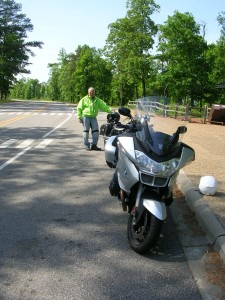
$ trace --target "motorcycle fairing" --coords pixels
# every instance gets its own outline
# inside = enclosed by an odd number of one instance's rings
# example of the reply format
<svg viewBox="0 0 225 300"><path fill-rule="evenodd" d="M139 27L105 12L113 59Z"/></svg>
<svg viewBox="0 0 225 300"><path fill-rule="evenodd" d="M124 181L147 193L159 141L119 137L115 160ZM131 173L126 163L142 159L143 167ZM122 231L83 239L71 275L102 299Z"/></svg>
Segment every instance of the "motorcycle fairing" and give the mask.
<svg viewBox="0 0 225 300"><path fill-rule="evenodd" d="M121 152L118 154L122 157L119 157L119 160L117 164L117 171L119 184L122 190L123 190L128 194L130 193L130 189L139 181L139 173L134 165L132 161L130 161L126 155L122 152Z"/></svg>
<svg viewBox="0 0 225 300"><path fill-rule="evenodd" d="M177 143L176 148L175 146L174 151L166 153L165 153L162 155L159 154L159 152L162 153L162 149L161 148L162 144L158 141L158 143L154 143L154 148L149 141L145 139L143 142L140 138L141 135L144 138L141 134L140 136L140 132L137 132L135 137L134 138L135 149L140 151L144 153L148 156L155 161L160 163L161 162L167 161L171 159L176 157L180 157L181 153L181 143ZM166 141L167 140L166 135L163 135L159 134L160 137L164 137ZM157 148L159 148L160 149L156 151Z"/></svg>
<svg viewBox="0 0 225 300"><path fill-rule="evenodd" d="M111 164L115 167L116 165L115 156L116 150L116 146L115 148L113 141L118 137L114 136L110 136L105 145L105 158L106 162Z"/></svg>
<svg viewBox="0 0 225 300"><path fill-rule="evenodd" d="M185 145L186 144L182 144L183 146L181 155L179 165L179 169L180 169L192 162L195 158L195 154L194 150L190 147Z"/></svg>
<svg viewBox="0 0 225 300"><path fill-rule="evenodd" d="M118 140L119 145L123 147L130 156L134 159L136 158L134 148L134 144L133 137L125 136L120 136L119 135Z"/></svg>

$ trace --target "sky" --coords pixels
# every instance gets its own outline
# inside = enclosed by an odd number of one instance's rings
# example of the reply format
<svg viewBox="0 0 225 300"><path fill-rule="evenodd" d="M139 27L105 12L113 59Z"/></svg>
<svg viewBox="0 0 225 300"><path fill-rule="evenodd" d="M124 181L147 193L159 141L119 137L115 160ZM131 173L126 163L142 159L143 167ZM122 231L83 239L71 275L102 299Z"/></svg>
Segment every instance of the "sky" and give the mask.
<svg viewBox="0 0 225 300"><path fill-rule="evenodd" d="M34 48L32 49L35 54L29 61L32 64L27 68L32 72L24 77L27 78L37 79L41 82L47 82L49 75L48 63L57 63L59 51L63 48L68 53L74 53L78 46L86 44L91 47L99 48L103 48L109 32L108 27L110 23L116 22L117 19L125 17L127 11L126 4L127 0L30 0L15 0L15 2L22 4L22 11L31 21L31 23L34 27L32 32L27 32L28 36L27 41L40 41L44 43L42 49ZM152 18L156 24L162 24L167 20L168 16L172 16L176 10L182 13L188 12L192 14L198 24L206 23L206 39L209 43L216 42L219 38L221 29L216 20L220 12L225 11L225 4L224 0L216 0L212 1L200 0L154 0L160 7L160 12L152 14Z"/></svg>

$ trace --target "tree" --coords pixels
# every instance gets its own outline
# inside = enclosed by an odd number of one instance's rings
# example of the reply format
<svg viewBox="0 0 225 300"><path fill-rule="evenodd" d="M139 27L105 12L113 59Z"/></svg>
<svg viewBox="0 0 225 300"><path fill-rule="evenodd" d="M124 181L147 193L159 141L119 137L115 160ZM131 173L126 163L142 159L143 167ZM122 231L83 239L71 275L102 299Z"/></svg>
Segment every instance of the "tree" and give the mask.
<svg viewBox="0 0 225 300"><path fill-rule="evenodd" d="M82 97L86 94L89 87L91 86L95 87L97 93L99 97L103 99L109 95L110 95L111 69L109 69L107 64L105 60L101 56L101 52L97 50L86 45L81 46L83 47L79 46L76 52L77 58L76 69L73 75L74 76L75 90L74 88L75 99L79 100Z"/></svg>
<svg viewBox="0 0 225 300"><path fill-rule="evenodd" d="M225 12L221 12L218 16L217 20L219 25L221 26L221 34L219 39L215 44L211 44L208 51L207 52L207 57L210 62L211 70L210 75L209 73L209 78L211 85L211 102L214 102L219 101L220 103L224 103L225 101L225 97L224 93L225 89L225 76L224 72L225 66Z"/></svg>
<svg viewBox="0 0 225 300"><path fill-rule="evenodd" d="M36 79L20 79L20 80L16 82L10 90L11 98L18 99L42 99L46 98L46 83L38 83L40 82Z"/></svg>
<svg viewBox="0 0 225 300"><path fill-rule="evenodd" d="M135 96L138 97L138 89L140 83L142 96L146 96L146 80L149 76L149 72L151 71L152 58L150 54L154 44L154 37L157 32L157 27L151 17L154 12L159 10L159 6L152 0L130 0L126 2L128 10L125 18L119 19L116 22L109 25L110 32L106 41L105 54L113 62L115 73L120 83L121 94L124 95L124 86L129 85L135 88Z"/></svg>
<svg viewBox="0 0 225 300"><path fill-rule="evenodd" d="M49 64L48 66L50 69L50 77L48 81L48 85L47 92L48 97L52 100L61 100L60 87L60 83L59 85L60 79L59 81L60 74L60 70L58 62L53 64Z"/></svg>
<svg viewBox="0 0 225 300"><path fill-rule="evenodd" d="M15 83L10 91L11 97L11 98L18 99L25 99L26 82L26 80L24 79L20 79L20 80L16 82L16 85Z"/></svg>
<svg viewBox="0 0 225 300"><path fill-rule="evenodd" d="M217 18L218 24L222 27L221 30L221 34L220 39L224 39L225 37L225 12L223 11L220 13L219 14Z"/></svg>
<svg viewBox="0 0 225 300"><path fill-rule="evenodd" d="M170 95L177 101L184 99L190 98L192 106L196 100L202 101L202 98L207 87L209 66L208 66L205 54L207 50L207 43L201 35L200 32L200 25L196 23L193 17L190 13L185 13L183 14L176 11L173 16L169 16L165 24L160 26L158 53L160 53L157 57L160 62L161 68L159 75L164 90L166 86Z"/></svg>
<svg viewBox="0 0 225 300"><path fill-rule="evenodd" d="M60 71L59 80L61 96L61 100L64 101L68 101L73 102L75 101L74 92L75 84L74 77L73 75L76 69L77 58L77 54L71 53L62 58L60 66L61 66Z"/></svg>
<svg viewBox="0 0 225 300"><path fill-rule="evenodd" d="M37 79L28 79L26 83L25 96L24 98L27 99L40 99L41 97L41 85Z"/></svg>
<svg viewBox="0 0 225 300"><path fill-rule="evenodd" d="M34 41L30 41L26 42L27 35L27 31L33 31L33 26L29 18L27 18L25 14L21 13L22 5L17 3L13 0L0 0L0 98L6 97L8 95L11 83L17 78L14 77L20 73L28 73L30 72L26 69L29 64L29 55L34 55L30 48L33 47L37 47L41 48L43 42Z"/></svg>

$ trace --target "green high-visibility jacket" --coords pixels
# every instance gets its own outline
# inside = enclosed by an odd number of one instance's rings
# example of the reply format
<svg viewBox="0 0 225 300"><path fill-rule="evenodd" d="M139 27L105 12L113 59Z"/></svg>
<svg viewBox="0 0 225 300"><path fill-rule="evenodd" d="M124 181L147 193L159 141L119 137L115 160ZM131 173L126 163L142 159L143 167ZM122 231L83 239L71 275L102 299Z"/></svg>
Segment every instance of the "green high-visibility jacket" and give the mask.
<svg viewBox="0 0 225 300"><path fill-rule="evenodd" d="M111 112L112 109L102 100L99 98L95 96L94 95L94 99L93 99L87 95L80 100L77 106L77 112L78 118L87 117L97 117L99 109L100 110L104 112Z"/></svg>

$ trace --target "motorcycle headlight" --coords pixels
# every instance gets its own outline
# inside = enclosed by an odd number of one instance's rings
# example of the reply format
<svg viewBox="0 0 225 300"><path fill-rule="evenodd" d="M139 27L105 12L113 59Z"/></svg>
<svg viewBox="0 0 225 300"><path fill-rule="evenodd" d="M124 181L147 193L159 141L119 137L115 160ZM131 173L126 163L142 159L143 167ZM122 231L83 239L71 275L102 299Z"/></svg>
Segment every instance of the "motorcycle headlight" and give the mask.
<svg viewBox="0 0 225 300"><path fill-rule="evenodd" d="M179 159L174 158L174 159L160 163L158 163L151 159L142 152L137 150L135 150L136 157L137 163L140 169L140 170L149 172L150 173L153 175L158 176L169 176L173 174L177 169L179 164Z"/></svg>

